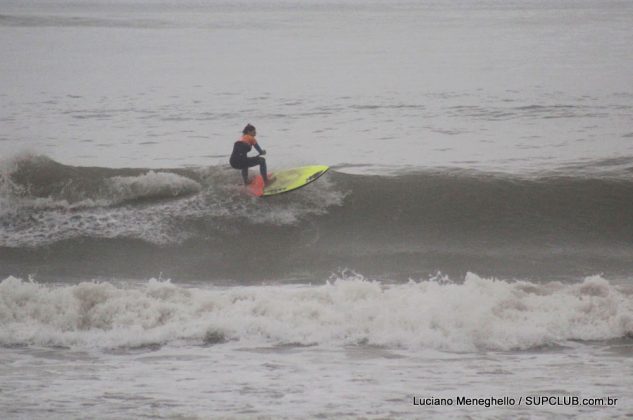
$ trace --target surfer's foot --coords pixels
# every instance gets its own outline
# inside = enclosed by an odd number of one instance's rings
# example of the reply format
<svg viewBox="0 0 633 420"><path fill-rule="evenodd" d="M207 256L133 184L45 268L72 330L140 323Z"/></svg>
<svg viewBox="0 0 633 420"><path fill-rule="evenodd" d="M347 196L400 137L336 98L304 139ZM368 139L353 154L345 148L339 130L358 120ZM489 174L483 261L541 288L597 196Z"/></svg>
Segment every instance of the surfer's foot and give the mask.
<svg viewBox="0 0 633 420"><path fill-rule="evenodd" d="M266 177L268 178L264 180L265 187L266 186L267 186L273 182L274 182L275 178L275 177L271 175L272 176Z"/></svg>

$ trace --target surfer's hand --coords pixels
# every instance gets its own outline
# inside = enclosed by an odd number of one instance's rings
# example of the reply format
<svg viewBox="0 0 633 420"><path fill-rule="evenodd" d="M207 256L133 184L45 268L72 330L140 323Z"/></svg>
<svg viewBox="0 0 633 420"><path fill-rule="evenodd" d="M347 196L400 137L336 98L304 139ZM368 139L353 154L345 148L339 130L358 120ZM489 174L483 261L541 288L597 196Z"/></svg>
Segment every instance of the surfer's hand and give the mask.
<svg viewBox="0 0 633 420"><path fill-rule="evenodd" d="M261 150L260 155L266 155L266 150L262 149L262 152Z"/></svg>

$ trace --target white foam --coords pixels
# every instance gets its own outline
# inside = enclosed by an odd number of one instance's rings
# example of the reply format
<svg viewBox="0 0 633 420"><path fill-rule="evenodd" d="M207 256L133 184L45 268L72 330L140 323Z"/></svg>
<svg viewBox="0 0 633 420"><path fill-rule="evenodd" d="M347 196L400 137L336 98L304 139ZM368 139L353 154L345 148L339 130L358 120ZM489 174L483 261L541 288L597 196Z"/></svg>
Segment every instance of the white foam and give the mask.
<svg viewBox="0 0 633 420"><path fill-rule="evenodd" d="M170 198L195 193L201 191L201 185L194 180L172 172L158 172L150 170L143 174L135 176L114 176L103 180L104 185L93 191L77 191L83 195L84 200L74 200L70 205L66 199L58 197L64 195L63 188L61 194L54 194L48 197L35 197L30 194L30 185L20 185L13 180L12 176L25 165L32 170L39 170L38 166L56 165L64 167L46 156L30 152L24 151L0 159L0 198L14 201L22 207L43 208L42 203L51 208L62 207L87 207L117 204L124 201L152 198ZM72 180L68 179L67 187L72 187Z"/></svg>
<svg viewBox="0 0 633 420"><path fill-rule="evenodd" d="M191 288L153 279L141 286L88 282L75 285L51 286L9 277L0 284L0 343L4 345L44 345L110 348L172 343L236 340L266 344L344 345L362 343L391 347L457 351L527 349L547 345L563 344L569 340L605 340L633 335L633 302L630 293L598 276L589 277L576 284L515 282L482 278L469 273L462 284L434 280L387 286L358 276L337 279L322 286L297 286L283 285L223 288Z"/></svg>
<svg viewBox="0 0 633 420"><path fill-rule="evenodd" d="M192 194L200 191L201 187L199 183L189 178L173 173L148 171L147 173L137 176L117 176L109 178L106 182L112 199L114 203L125 201L152 198L165 198L176 197L188 194Z"/></svg>
<svg viewBox="0 0 633 420"><path fill-rule="evenodd" d="M96 178L85 185L69 180L64 188L53 188L50 196L36 196L30 193L28 185L17 185L11 176L24 165L37 169L39 165L62 166L45 156L28 153L23 153L0 161L0 215L4 220L0 233L0 246L15 247L36 247L79 237L100 238L133 238L156 244L177 244L198 233L182 225L183 221L204 219L210 228L222 229L231 223L280 226L296 224L307 217L326 213L329 207L342 205L346 193L337 190L326 177L314 184L293 193L292 200L284 197L265 200L250 197L221 171L201 172L202 184L188 177L174 173L149 170L145 173L133 176L114 176L107 178Z"/></svg>
<svg viewBox="0 0 633 420"><path fill-rule="evenodd" d="M186 203L166 203L159 206L140 208L127 206L121 208L99 207L79 207L72 205L65 206L60 202L55 202L53 207L48 199L43 199L41 205L45 207L44 211L36 211L31 207L26 210L20 207L12 209L10 220L0 231L0 246L15 247L36 247L79 237L104 238L134 238L157 244L169 244L178 243L187 238L187 232L175 229L169 223L169 215L177 212Z"/></svg>
<svg viewBox="0 0 633 420"><path fill-rule="evenodd" d="M272 224L280 226L296 224L303 218L310 215L320 215L325 214L330 207L342 206L347 193L337 189L328 177L322 177L318 181L298 190L292 192L294 199L278 203L273 196L272 200L266 199L261 199L256 203L259 211L253 212L251 208L248 212L243 214L250 223L259 224Z"/></svg>
<svg viewBox="0 0 633 420"><path fill-rule="evenodd" d="M150 199L165 199L192 195L200 191L202 185L191 179L174 173L149 171L139 176L117 176L105 179L92 190L82 191L79 197L85 199L69 202L62 194L43 197L30 195L28 185L17 185L11 177L24 164L36 166L40 163L54 162L44 156L25 152L0 160L0 217L7 218L0 231L0 246L17 247L28 246L35 247L78 237L115 238L124 237L141 239L156 244L177 243L185 238L186 234L172 228L166 217L185 205L168 201L155 202L153 206L134 208L128 206L112 207L134 201Z"/></svg>

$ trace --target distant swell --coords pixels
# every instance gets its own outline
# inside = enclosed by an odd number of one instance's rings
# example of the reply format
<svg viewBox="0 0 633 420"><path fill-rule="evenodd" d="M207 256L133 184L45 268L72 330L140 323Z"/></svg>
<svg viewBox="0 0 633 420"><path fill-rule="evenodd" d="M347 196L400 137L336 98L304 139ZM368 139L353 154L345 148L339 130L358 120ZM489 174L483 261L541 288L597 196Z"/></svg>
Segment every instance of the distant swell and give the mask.
<svg viewBox="0 0 633 420"><path fill-rule="evenodd" d="M322 286L264 286L221 289L209 288L187 288L155 280L139 286L131 286L84 282L73 286L49 286L9 277L0 283L0 345L36 345L87 348L122 348L184 343L205 345L237 340L272 345L349 345L364 344L417 349L429 348L454 351L526 349L554 345L564 345L571 340L604 340L627 337L633 335L633 302L631 295L597 276L572 284L494 281L470 273L461 285L445 279L390 285L369 281L358 275L336 279Z"/></svg>

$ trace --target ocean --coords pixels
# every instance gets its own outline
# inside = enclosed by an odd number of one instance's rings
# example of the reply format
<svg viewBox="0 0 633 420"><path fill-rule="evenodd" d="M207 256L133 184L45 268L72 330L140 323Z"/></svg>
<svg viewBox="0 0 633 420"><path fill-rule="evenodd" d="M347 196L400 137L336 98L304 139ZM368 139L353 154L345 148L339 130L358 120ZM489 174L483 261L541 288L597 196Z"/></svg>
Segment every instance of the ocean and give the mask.
<svg viewBox="0 0 633 420"><path fill-rule="evenodd" d="M0 0L0 359L0 417L9 419L150 418L625 418L633 414L633 2L612 0L419 0L209 0ZM332 168L314 183L287 194L259 199L244 193L239 172L227 165L232 146L247 123L255 125L271 171L310 164L326 164Z"/></svg>

